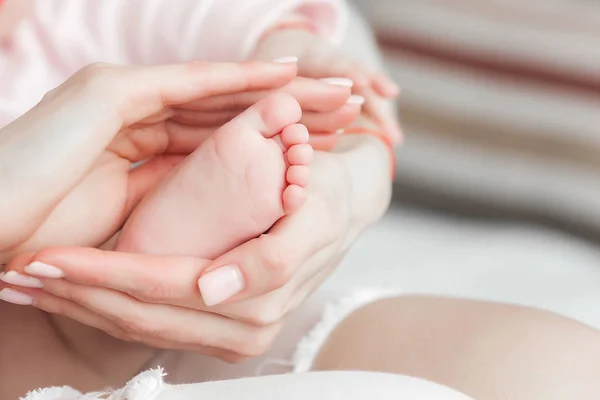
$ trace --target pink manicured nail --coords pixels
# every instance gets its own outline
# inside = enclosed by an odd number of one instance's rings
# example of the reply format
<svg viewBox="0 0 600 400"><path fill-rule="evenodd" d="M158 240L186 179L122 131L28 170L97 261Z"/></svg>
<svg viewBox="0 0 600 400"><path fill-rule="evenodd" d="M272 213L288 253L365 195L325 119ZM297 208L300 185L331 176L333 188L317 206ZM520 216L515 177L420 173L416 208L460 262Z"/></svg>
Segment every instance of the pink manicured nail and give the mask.
<svg viewBox="0 0 600 400"><path fill-rule="evenodd" d="M35 302L32 297L28 295L9 288L5 288L0 291L0 300L6 301L6 302L18 305L25 305L23 306L31 305Z"/></svg>
<svg viewBox="0 0 600 400"><path fill-rule="evenodd" d="M287 64L288 63L297 63L298 61L298 57L294 56L290 56L286 57L283 57L273 60L273 63Z"/></svg>
<svg viewBox="0 0 600 400"><path fill-rule="evenodd" d="M347 101L347 104L360 105L364 104L365 100L365 98L359 95L351 95Z"/></svg>
<svg viewBox="0 0 600 400"><path fill-rule="evenodd" d="M321 81L329 84L347 87L352 87L354 83L353 82L352 80L346 78L332 77L330 78L326 78L320 79Z"/></svg>
<svg viewBox="0 0 600 400"><path fill-rule="evenodd" d="M12 285L33 288L42 288L43 286L42 282L39 279L21 274L15 271L10 271L6 272L0 273L0 280L4 282Z"/></svg>
<svg viewBox="0 0 600 400"><path fill-rule="evenodd" d="M244 289L245 284L242 274L238 267L234 266L224 266L210 272L199 279L198 283L200 291L204 301L207 306L213 306L221 303L227 300Z"/></svg>
<svg viewBox="0 0 600 400"><path fill-rule="evenodd" d="M61 278L65 276L63 272L59 269L53 266L37 261L30 264L24 268L25 272L31 275L48 278Z"/></svg>

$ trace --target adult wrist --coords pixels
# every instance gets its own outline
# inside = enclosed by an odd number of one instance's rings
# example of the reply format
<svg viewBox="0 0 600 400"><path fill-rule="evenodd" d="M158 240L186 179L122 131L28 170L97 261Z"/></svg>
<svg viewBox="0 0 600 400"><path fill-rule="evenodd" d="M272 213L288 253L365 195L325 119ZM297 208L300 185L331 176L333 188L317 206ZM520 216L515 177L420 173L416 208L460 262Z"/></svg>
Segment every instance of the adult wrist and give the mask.
<svg viewBox="0 0 600 400"><path fill-rule="evenodd" d="M379 220L386 211L391 201L392 185L389 174L392 162L389 150L383 142L370 135L359 135L349 134L341 136L337 152L344 164L350 181L350 222L352 230L351 240L355 239L366 228Z"/></svg>

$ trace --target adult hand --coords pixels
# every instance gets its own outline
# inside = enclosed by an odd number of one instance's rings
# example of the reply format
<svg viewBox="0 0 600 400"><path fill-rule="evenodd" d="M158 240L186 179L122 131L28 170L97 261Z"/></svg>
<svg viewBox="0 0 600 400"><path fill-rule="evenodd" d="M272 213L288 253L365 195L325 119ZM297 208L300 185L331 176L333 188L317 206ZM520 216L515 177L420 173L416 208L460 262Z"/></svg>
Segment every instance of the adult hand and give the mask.
<svg viewBox="0 0 600 400"><path fill-rule="evenodd" d="M335 79L316 79L297 77L288 84L276 90L260 90L213 96L190 103L175 112L172 118L179 123L205 127L214 131L252 105L276 91L286 93L294 97L299 103L304 113L299 123L305 125L311 134L320 136L335 132L349 125L356 120L361 111L361 105L351 94L350 87L343 85L337 84Z"/></svg>
<svg viewBox="0 0 600 400"><path fill-rule="evenodd" d="M211 262L187 257L165 257L119 253L86 248L56 248L20 256L8 265L6 274L2 276L5 300L37 307L50 313L64 315L123 339L141 342L159 348L194 350L230 361L261 354L268 348L278 331L283 318L317 288L337 265L357 235L380 216L387 207L390 191L388 150L381 142L369 136L347 136L336 153L316 153L313 165L313 178L307 189L309 196L304 206L297 212L281 219L268 233L241 246ZM206 307L196 283L206 279L215 268L236 264L244 277L245 289L222 304Z"/></svg>
<svg viewBox="0 0 600 400"><path fill-rule="evenodd" d="M342 107L350 95L348 89L317 82L300 84L293 80L297 69L293 63L282 64L254 62L242 64L193 63L151 67L130 67L99 64L86 67L50 93L28 113L0 131L0 170L8 172L0 174L0 226L0 265L16 254L49 246L66 245L98 246L114 234L143 195L187 154L194 150L212 131L198 115L207 116L206 112L194 111L202 98L213 97L222 99L231 98L241 102L285 86L289 92L294 93L305 103L314 103L314 113L307 116L313 125L329 123L341 124L360 112L356 107ZM146 159L151 160L131 171L131 164ZM233 102L224 104L222 109L230 113ZM326 104L328 100L334 101L339 110ZM219 107L214 107L209 111L219 114Z"/></svg>
<svg viewBox="0 0 600 400"><path fill-rule="evenodd" d="M337 48L322 38L306 30L280 29L274 29L262 38L251 56L253 60L267 60L288 55L298 56L298 75L311 78L318 78L335 77L348 79L353 91L364 98L364 111L397 143L401 141L402 137L401 129L393 112L391 100L399 95L399 87L384 72L370 69L362 63L344 54Z"/></svg>

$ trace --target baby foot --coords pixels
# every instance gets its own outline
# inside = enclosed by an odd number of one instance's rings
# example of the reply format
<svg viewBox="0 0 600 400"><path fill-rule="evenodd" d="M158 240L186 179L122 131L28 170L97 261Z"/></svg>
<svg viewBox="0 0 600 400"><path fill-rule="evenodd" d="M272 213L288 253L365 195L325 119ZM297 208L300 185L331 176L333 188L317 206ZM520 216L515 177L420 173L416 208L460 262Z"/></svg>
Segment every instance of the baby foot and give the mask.
<svg viewBox="0 0 600 400"><path fill-rule="evenodd" d="M301 118L301 108L293 97L282 94L274 94L253 106L223 126L190 155L156 188L140 203L122 230L116 250L164 255L188 255L212 259L263 233L285 214L295 212L306 200L305 187L309 179L309 163L312 157L312 149L308 142L308 132L303 125L296 124Z"/></svg>

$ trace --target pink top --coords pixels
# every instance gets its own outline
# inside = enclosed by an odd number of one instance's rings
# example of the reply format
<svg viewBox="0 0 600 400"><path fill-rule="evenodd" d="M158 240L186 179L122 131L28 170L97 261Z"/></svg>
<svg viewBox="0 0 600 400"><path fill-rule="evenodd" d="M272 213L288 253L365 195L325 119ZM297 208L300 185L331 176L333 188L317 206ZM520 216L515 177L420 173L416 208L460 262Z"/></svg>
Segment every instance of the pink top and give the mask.
<svg viewBox="0 0 600 400"><path fill-rule="evenodd" d="M219 61L234 61L246 59L263 33L280 19L292 12L301 14L310 19L320 34L334 42L339 42L344 34L346 22L343 0L35 0L32 14L17 27L9 40L0 46L0 128L16 118L37 103L46 92L59 84L81 67L96 61L126 64L156 64L196 60Z"/></svg>

